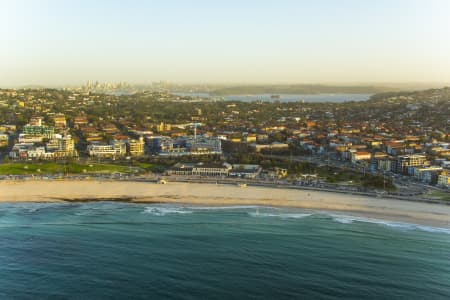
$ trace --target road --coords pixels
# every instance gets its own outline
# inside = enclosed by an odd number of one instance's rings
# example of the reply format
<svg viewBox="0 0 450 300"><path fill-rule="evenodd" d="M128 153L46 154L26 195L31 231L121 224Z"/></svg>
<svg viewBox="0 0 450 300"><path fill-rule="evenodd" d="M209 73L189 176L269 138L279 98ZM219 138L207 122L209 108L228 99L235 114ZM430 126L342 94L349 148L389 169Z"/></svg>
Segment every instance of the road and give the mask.
<svg viewBox="0 0 450 300"><path fill-rule="evenodd" d="M299 156L277 155L264 155L264 157L270 158L274 158L291 160L297 162L309 162L315 164L319 166L329 166L351 171L362 173L367 171L355 168L349 161L345 161L334 159L330 159L328 155L322 156ZM402 193L406 193L410 192L412 194L425 193L431 189L441 191L447 191L443 189L436 186L432 186L416 180L412 177L399 174L394 174L391 172L386 172L385 176L392 178L393 182L398 189ZM383 175L383 173L374 173L379 175Z"/></svg>

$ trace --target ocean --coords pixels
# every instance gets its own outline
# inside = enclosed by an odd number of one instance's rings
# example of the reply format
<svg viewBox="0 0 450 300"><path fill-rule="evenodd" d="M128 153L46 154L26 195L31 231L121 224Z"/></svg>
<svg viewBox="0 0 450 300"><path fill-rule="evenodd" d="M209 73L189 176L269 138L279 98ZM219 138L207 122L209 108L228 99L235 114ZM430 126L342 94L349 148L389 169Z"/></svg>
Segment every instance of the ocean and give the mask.
<svg viewBox="0 0 450 300"><path fill-rule="evenodd" d="M450 230L325 212L248 206L224 207L201 207L167 204L135 204L111 202L90 203L0 203L0 299L450 299Z"/></svg>

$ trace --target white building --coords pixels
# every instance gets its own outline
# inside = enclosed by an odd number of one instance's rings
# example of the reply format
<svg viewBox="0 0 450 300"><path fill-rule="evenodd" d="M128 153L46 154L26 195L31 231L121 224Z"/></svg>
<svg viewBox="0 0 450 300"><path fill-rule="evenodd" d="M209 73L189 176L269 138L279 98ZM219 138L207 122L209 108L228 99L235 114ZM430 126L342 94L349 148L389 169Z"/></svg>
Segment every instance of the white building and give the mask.
<svg viewBox="0 0 450 300"><path fill-rule="evenodd" d="M193 167L192 171L192 175L209 176L228 176L229 172L232 168L231 164L225 163L221 164L207 163L198 163Z"/></svg>
<svg viewBox="0 0 450 300"><path fill-rule="evenodd" d="M16 143L13 147L9 154L9 157L12 159L27 159L28 157L28 153L27 155L28 150L32 149L34 145L33 143Z"/></svg>
<svg viewBox="0 0 450 300"><path fill-rule="evenodd" d="M120 141L116 141L110 144L106 144L96 143L94 142L89 145L88 144L87 150L90 156L95 157L103 157L114 158L124 156L126 155L126 144Z"/></svg>
<svg viewBox="0 0 450 300"><path fill-rule="evenodd" d="M243 178L250 178L254 179L255 178L259 175L263 168L259 165L249 164L232 164L232 169L229 174L231 176Z"/></svg>
<svg viewBox="0 0 450 300"><path fill-rule="evenodd" d="M54 152L47 152L45 147L43 146L37 146L33 143L16 143L13 148L9 154L9 157L13 159L51 159L55 158L55 156Z"/></svg>
<svg viewBox="0 0 450 300"><path fill-rule="evenodd" d="M232 168L231 164L225 163L205 163L199 162L201 163L178 163L168 170L168 175L186 175L207 176L227 176Z"/></svg>
<svg viewBox="0 0 450 300"><path fill-rule="evenodd" d="M431 166L429 167L425 167L423 168L417 167L413 169L414 175L414 177L420 181L427 183L436 183L438 179L439 174L442 173L443 169L442 167Z"/></svg>
<svg viewBox="0 0 450 300"><path fill-rule="evenodd" d="M46 152L46 150L44 146L38 146L40 147L36 147L27 151L28 158L33 159L50 159L54 158L54 153L50 152Z"/></svg>
<svg viewBox="0 0 450 300"><path fill-rule="evenodd" d="M20 134L18 140L19 143L39 143L43 142L44 138L44 136L42 135L34 135L24 134Z"/></svg>

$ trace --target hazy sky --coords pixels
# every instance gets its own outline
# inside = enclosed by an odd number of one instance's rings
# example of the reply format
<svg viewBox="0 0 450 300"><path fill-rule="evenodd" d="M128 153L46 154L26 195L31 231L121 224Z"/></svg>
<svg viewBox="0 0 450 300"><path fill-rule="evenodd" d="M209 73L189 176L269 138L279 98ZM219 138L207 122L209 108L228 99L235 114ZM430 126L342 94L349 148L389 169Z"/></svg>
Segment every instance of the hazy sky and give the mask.
<svg viewBox="0 0 450 300"><path fill-rule="evenodd" d="M152 81L167 80L177 82L274 83L343 82L450 82L450 1L444 0L328 0L271 0L204 0L160 0L156 1L72 0L0 0L0 87L34 84L47 85L79 84L89 80L147 83Z"/></svg>

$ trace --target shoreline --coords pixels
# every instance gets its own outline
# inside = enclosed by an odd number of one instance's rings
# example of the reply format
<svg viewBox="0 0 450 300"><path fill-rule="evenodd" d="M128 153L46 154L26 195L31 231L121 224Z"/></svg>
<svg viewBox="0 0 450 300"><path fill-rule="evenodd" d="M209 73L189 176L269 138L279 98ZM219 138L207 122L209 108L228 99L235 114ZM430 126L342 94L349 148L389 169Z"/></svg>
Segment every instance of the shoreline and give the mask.
<svg viewBox="0 0 450 300"><path fill-rule="evenodd" d="M150 182L124 181L97 181L49 180L47 181L6 181L0 182L0 203L27 202L58 202L62 203L77 202L115 201L131 203L154 204L185 204L203 206L244 206L248 205L313 210L352 214L356 216L363 216L392 221L397 221L430 226L450 228L450 205L378 197L323 191L274 187L249 186L244 188L236 185L224 184L168 182L167 184L158 184Z"/></svg>

